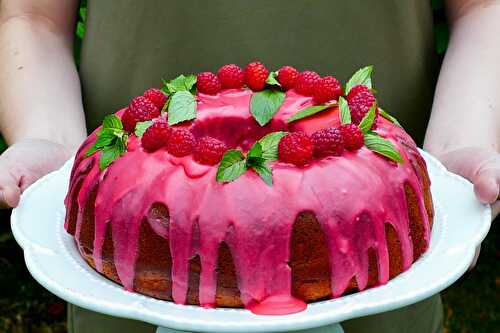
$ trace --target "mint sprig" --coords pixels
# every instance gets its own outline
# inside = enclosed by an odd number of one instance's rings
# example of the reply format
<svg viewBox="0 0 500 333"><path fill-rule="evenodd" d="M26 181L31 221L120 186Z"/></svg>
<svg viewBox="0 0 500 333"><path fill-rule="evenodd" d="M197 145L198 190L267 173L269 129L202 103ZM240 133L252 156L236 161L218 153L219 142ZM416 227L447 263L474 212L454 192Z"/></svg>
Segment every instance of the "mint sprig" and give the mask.
<svg viewBox="0 0 500 333"><path fill-rule="evenodd" d="M352 123L350 110L348 104L348 103L345 98L341 96L340 98L339 96L339 107L340 121L342 125Z"/></svg>
<svg viewBox="0 0 500 333"><path fill-rule="evenodd" d="M169 98L161 112L162 114L168 110L168 114L167 116L169 125L173 125L196 118L196 100L194 95L197 91L195 86L197 78L195 75L191 74L186 76L182 74L170 81L163 80L164 88L163 86L162 91L169 95Z"/></svg>
<svg viewBox="0 0 500 333"><path fill-rule="evenodd" d="M135 134L137 138L141 138L145 131L154 123L152 120L148 120L148 121L141 122L137 122L136 125L134 133Z"/></svg>
<svg viewBox="0 0 500 333"><path fill-rule="evenodd" d="M230 150L225 153L218 168L216 176L216 181L224 183L234 181L242 175L249 169L253 169L261 178L264 182L270 186L272 186L272 170L269 165L269 162L277 159L279 142L286 132L273 132L268 134L256 142L254 144L249 150L246 157L240 150Z"/></svg>
<svg viewBox="0 0 500 333"><path fill-rule="evenodd" d="M99 151L101 151L99 162L99 167L102 172L105 169L118 158L126 152L127 148L128 134L123 129L123 125L119 117L115 115L109 115L104 118L102 127L96 134L97 138L93 145L86 151L85 156L88 157Z"/></svg>
<svg viewBox="0 0 500 333"><path fill-rule="evenodd" d="M278 71L272 71L274 72L270 72L268 77L265 82L268 85L272 86L276 86L281 87L281 84L277 81Z"/></svg>
<svg viewBox="0 0 500 333"><path fill-rule="evenodd" d="M364 85L371 89L372 85L371 76L373 72L373 66L371 65L362 68L355 72L351 78L350 78L346 84L345 89L345 95L347 95L351 89L353 87L357 85Z"/></svg>
<svg viewBox="0 0 500 333"><path fill-rule="evenodd" d="M379 114L384 118L388 120L397 126L402 128L402 126L395 117L394 117L384 110L379 107L378 110L379 110Z"/></svg>
<svg viewBox="0 0 500 333"><path fill-rule="evenodd" d="M364 134L364 143L367 148L398 163L403 163L403 159L400 153L394 145L388 140L381 137L374 132L369 132Z"/></svg>
<svg viewBox="0 0 500 333"><path fill-rule="evenodd" d="M286 120L288 123L296 121L313 115L328 109L336 105L336 103L329 103L329 104L309 106L305 108L300 110L292 116Z"/></svg>
<svg viewBox="0 0 500 333"><path fill-rule="evenodd" d="M266 125L273 117L278 111L285 99L285 93L279 90L271 89L267 89L262 91L254 93L251 98L250 107L251 113L257 122L262 126Z"/></svg>
<svg viewBox="0 0 500 333"><path fill-rule="evenodd" d="M362 119L358 126L360 126L359 127L363 133L367 133L372 127L375 120L377 106L375 102L374 102L367 113L365 115Z"/></svg>

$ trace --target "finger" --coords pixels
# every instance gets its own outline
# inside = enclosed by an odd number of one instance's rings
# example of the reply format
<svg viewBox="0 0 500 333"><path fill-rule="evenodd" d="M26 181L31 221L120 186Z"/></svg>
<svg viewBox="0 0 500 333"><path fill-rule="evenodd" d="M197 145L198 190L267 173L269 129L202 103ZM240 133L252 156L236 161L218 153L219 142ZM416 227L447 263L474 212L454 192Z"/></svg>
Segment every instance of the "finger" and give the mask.
<svg viewBox="0 0 500 333"><path fill-rule="evenodd" d="M494 203L499 198L500 186L500 168L491 168L487 169L480 169L474 176L472 180L474 184L474 190L479 200L484 203Z"/></svg>
<svg viewBox="0 0 500 333"><path fill-rule="evenodd" d="M0 188L0 208L12 208L17 206L19 202L21 193L20 189L17 186L13 185L8 185Z"/></svg>

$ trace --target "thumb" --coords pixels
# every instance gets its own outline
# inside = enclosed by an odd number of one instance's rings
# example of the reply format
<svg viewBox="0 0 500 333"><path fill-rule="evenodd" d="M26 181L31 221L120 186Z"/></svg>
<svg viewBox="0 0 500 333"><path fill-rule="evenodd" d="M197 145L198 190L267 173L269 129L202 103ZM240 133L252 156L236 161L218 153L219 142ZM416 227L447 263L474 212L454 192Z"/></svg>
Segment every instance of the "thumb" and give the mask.
<svg viewBox="0 0 500 333"><path fill-rule="evenodd" d="M9 175L3 175L0 179L0 208L7 208L16 207L19 203L21 191L17 185L14 179Z"/></svg>
<svg viewBox="0 0 500 333"><path fill-rule="evenodd" d="M474 176L472 180L474 184L474 190L479 200L484 203L493 203L498 200L499 196L500 180L500 166L497 168L479 169Z"/></svg>

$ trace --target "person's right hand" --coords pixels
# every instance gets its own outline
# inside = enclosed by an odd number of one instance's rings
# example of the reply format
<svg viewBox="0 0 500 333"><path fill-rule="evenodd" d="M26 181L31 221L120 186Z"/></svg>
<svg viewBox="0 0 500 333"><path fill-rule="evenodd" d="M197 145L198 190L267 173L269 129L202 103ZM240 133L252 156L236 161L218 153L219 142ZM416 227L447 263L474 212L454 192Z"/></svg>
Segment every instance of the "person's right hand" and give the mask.
<svg viewBox="0 0 500 333"><path fill-rule="evenodd" d="M27 139L16 143L9 147L4 153L0 155L0 208L8 208L17 206L22 192L35 181L48 173L57 169L70 157L72 152L67 148L60 144L45 140Z"/></svg>

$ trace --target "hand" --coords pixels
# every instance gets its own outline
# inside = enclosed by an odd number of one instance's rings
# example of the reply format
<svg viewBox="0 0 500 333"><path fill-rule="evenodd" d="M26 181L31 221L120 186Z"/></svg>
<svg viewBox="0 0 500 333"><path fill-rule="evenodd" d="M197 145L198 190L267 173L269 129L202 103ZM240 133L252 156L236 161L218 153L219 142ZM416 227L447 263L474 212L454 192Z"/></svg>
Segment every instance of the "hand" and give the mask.
<svg viewBox="0 0 500 333"><path fill-rule="evenodd" d="M447 153L440 156L440 160L450 171L458 174L466 178L473 183L476 195L481 202L491 204L492 214L492 220L498 216L500 211L500 154L496 152L480 148L471 147L458 149ZM478 259L481 247L477 246L476 252L469 269L474 268Z"/></svg>
<svg viewBox="0 0 500 333"><path fill-rule="evenodd" d="M0 155L0 208L16 207L18 205L21 193L29 186L44 175L59 168L71 155L71 150L60 144L45 140L32 139L28 139L17 142L7 149L4 153Z"/></svg>
<svg viewBox="0 0 500 333"><path fill-rule="evenodd" d="M482 148L468 147L458 149L444 154L439 157L442 162L449 170L466 178L474 184L474 190L479 200L484 203L491 204L492 212L492 221L500 213L500 154L492 150L487 150Z"/></svg>

